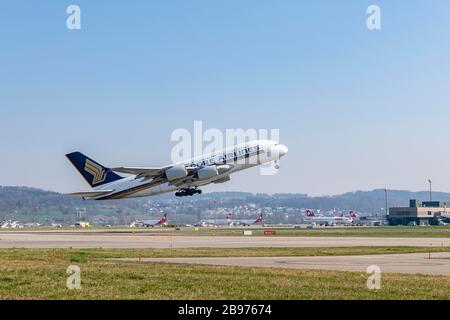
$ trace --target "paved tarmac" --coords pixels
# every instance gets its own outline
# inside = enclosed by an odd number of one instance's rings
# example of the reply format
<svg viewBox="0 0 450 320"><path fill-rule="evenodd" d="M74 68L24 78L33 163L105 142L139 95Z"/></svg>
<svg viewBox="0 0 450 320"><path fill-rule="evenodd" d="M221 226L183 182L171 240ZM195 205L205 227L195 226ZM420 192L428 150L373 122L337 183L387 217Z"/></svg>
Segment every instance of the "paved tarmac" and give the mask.
<svg viewBox="0 0 450 320"><path fill-rule="evenodd" d="M172 263L195 264L233 266L258 267L330 270L367 272L368 266L374 265L379 267L381 272L414 274L439 275L450 276L450 253L430 253L414 253L412 254L365 255L353 256L335 256L293 257L232 257L218 258L214 257L202 258L142 258L141 262L163 262ZM116 259L124 261L137 261L139 258L133 259Z"/></svg>
<svg viewBox="0 0 450 320"><path fill-rule="evenodd" d="M343 247L366 246L450 246L450 238L418 238L394 237L390 238L370 237L311 237L255 236L211 236L169 235L158 232L146 233L92 231L88 232L66 231L10 231L0 232L0 248L65 248L69 247L78 248L192 248L200 247L221 248L256 247Z"/></svg>

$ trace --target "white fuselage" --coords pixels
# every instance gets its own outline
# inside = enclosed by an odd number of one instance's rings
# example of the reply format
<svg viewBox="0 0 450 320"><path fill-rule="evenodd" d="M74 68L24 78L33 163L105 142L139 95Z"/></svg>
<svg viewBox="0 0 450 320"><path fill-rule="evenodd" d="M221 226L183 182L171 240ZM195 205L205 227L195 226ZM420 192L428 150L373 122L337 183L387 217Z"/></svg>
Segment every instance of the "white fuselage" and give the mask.
<svg viewBox="0 0 450 320"><path fill-rule="evenodd" d="M233 222L233 224L241 226L249 226L258 224L262 223L262 221L258 222L256 222L254 218L253 220L247 219L249 220L238 220Z"/></svg>
<svg viewBox="0 0 450 320"><path fill-rule="evenodd" d="M353 223L353 220L349 218L345 217L337 216L308 216L306 217L305 218L305 222L312 222L322 224L332 225L341 224L349 224Z"/></svg>
<svg viewBox="0 0 450 320"><path fill-rule="evenodd" d="M115 190L107 195L117 199L126 198L151 196L182 189L203 186L210 183L226 181L230 174L265 163L279 160L279 158L287 153L287 147L270 140L259 140L241 144L231 147L174 164L175 165L183 165L187 168L200 168L210 166L220 166L229 165L230 169L210 179L188 179L179 183L175 184L171 182L157 183L145 178L137 178L137 176L132 176L103 185L93 190ZM101 199L102 196L89 198L92 199ZM113 196L117 194L117 198Z"/></svg>
<svg viewBox="0 0 450 320"><path fill-rule="evenodd" d="M202 220L197 223L198 225L203 226L213 225L214 226L229 226L233 223L232 220L228 219L208 219L206 220Z"/></svg>

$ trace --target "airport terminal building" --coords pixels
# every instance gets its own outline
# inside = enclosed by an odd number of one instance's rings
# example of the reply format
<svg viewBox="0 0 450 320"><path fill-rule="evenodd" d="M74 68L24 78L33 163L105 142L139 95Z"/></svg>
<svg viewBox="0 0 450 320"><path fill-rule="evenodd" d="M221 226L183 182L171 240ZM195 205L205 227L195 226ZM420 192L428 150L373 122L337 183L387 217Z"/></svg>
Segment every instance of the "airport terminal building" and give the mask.
<svg viewBox="0 0 450 320"><path fill-rule="evenodd" d="M426 201L420 202L414 199L411 199L409 207L395 207L389 208L389 212L387 219L390 225L437 225L450 220L450 202L430 201Z"/></svg>

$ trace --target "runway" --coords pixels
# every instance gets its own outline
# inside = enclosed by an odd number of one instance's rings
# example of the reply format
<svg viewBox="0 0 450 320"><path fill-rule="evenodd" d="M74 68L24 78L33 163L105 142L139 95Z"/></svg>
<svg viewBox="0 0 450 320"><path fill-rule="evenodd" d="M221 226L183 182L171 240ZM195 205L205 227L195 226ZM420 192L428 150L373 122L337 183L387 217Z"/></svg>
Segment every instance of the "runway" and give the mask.
<svg viewBox="0 0 450 320"><path fill-rule="evenodd" d="M371 237L309 237L297 236L288 237L276 236L231 236L169 235L158 232L145 233L92 231L88 232L70 231L9 231L0 233L0 248L90 248L197 248L201 247L218 248L265 247L344 247L367 246L420 246L425 247L434 246L450 246L450 238L419 238L393 237L389 238Z"/></svg>
<svg viewBox="0 0 450 320"><path fill-rule="evenodd" d="M450 253L432 253L430 259L427 253L415 253L411 254L368 255L353 256L303 257L251 257L201 258L142 258L141 261L146 262L161 262L191 264L256 267L284 268L297 269L310 269L327 270L367 272L367 267L373 265L380 267L381 272L434 275L439 275L450 276ZM117 259L124 261L136 261L139 259Z"/></svg>

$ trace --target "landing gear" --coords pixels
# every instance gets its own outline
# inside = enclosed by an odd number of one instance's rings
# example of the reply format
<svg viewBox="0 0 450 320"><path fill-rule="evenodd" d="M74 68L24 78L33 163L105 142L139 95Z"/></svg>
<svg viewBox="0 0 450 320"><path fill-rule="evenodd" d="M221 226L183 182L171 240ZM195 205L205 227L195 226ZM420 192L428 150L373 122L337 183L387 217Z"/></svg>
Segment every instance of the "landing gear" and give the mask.
<svg viewBox="0 0 450 320"><path fill-rule="evenodd" d="M274 166L277 171L280 167L280 163L279 160L277 160L274 162L275 166Z"/></svg>
<svg viewBox="0 0 450 320"><path fill-rule="evenodd" d="M202 192L201 190L194 188L189 188L187 189L183 189L180 191L175 192L175 196L180 197L187 196L191 196L197 193L197 194L201 194Z"/></svg>

